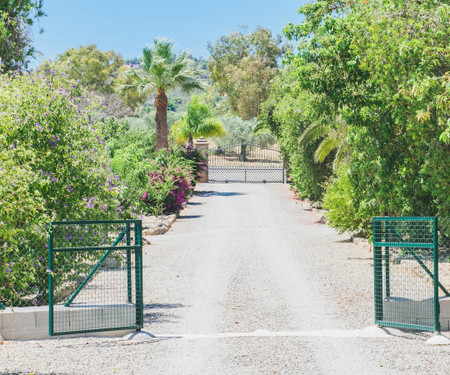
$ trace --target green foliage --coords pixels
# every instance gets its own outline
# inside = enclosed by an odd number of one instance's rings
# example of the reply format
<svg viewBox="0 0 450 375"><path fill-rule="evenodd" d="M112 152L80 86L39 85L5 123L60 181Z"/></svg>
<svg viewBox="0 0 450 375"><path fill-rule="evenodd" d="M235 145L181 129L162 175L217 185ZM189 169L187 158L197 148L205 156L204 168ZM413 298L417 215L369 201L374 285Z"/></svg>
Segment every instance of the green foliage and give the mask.
<svg viewBox="0 0 450 375"><path fill-rule="evenodd" d="M106 120L102 118L97 124L99 127L104 140L107 141L111 139L118 139L124 133L128 132L130 129L128 122L124 120L119 122L117 119L113 118Z"/></svg>
<svg viewBox="0 0 450 375"><path fill-rule="evenodd" d="M148 48L144 48L143 55L140 60L140 65L139 69L132 68L126 72L125 77L130 82L121 86L119 91L123 94L130 93L134 95L140 95L144 98L148 98L152 94L156 94L155 100L156 114L156 126L157 138L156 149L168 148L167 106L168 104L166 93L171 90L178 87L185 92L192 92L193 90L204 89L198 74L200 73L193 68L192 61L186 52L182 53L177 56L173 51L173 43L155 39L153 49Z"/></svg>
<svg viewBox="0 0 450 375"><path fill-rule="evenodd" d="M306 19L299 25L287 25L285 35L298 41L298 53L289 55L290 61L295 67L295 76L299 91L305 92L307 113L310 122L324 129L324 142L316 152L316 158L321 160L333 147L337 149L336 157L342 161L341 170L327 187L325 200L330 222L340 229L370 231L369 222L373 215L447 215L450 206L448 165L450 156L447 136L450 116L449 93L450 50L448 50L450 5L430 0L418 2L413 0L387 2L380 0L344 2L327 0L311 2L300 9ZM270 121L274 114L268 110L267 116ZM278 134L283 130L275 127ZM309 135L302 132L304 139Z"/></svg>
<svg viewBox="0 0 450 375"><path fill-rule="evenodd" d="M90 124L89 113L98 105L87 97L85 91L66 75L59 65L47 64L34 74L0 75L0 278L0 294L2 302L19 303L24 296L36 294L37 282L46 279L45 260L46 256L45 225L52 220L115 219L127 215L119 200L121 193L119 178L112 173L107 149L99 125Z"/></svg>
<svg viewBox="0 0 450 375"><path fill-rule="evenodd" d="M219 146L223 147L224 146L234 145L244 143L254 144L266 147L275 144L276 140L274 136L269 133L271 132L265 131L255 133L254 130L257 125L257 119L245 120L237 116L227 116L222 118L222 119L227 135L223 137L215 139L215 143Z"/></svg>
<svg viewBox="0 0 450 375"><path fill-rule="evenodd" d="M204 155L198 150L190 148L176 148L170 151L165 150L155 151L156 137L154 130L128 129L127 122L123 121L119 123L110 121L108 126L103 126L105 132L112 135L108 142L110 155L112 159L112 171L118 175L123 184L121 198L121 205L130 208L137 213L153 214L160 215L162 207L163 212L175 212L179 210L182 204L188 197L200 172L205 168L206 162Z"/></svg>
<svg viewBox="0 0 450 375"><path fill-rule="evenodd" d="M129 85L125 85L121 87L121 92L132 91L136 91L145 95L154 94L160 92L166 92L177 87L181 88L185 92L189 92L196 89L203 89L202 83L198 80L198 72L193 69L193 63L186 52L177 56L173 51L173 43L160 40L154 40L154 49L144 48L143 55L140 59L139 69L130 69L126 75L133 79L133 83Z"/></svg>
<svg viewBox="0 0 450 375"><path fill-rule="evenodd" d="M193 139L201 137L223 137L226 133L226 132L221 122L216 118L214 116L209 106L201 102L199 97L195 96L188 104L187 109L181 120L176 123L175 124L172 130L175 138L180 145L187 141L188 141L190 147L193 147Z"/></svg>
<svg viewBox="0 0 450 375"><path fill-rule="evenodd" d="M127 117L123 119L129 124L130 129L136 130L140 130L155 131L156 129L155 113L153 112L148 114L140 112L142 114L138 117ZM169 130L171 130L174 124L180 119L181 116L182 115L176 112L168 111L167 116L167 125Z"/></svg>
<svg viewBox="0 0 450 375"><path fill-rule="evenodd" d="M121 89L124 87L134 86L134 78L130 76L130 73L127 73L134 67L134 63L129 65L123 65L119 68L118 72L118 76L115 80L115 84L114 87L115 91L126 104L134 111L142 104L145 103L148 98L148 95L133 89Z"/></svg>
<svg viewBox="0 0 450 375"><path fill-rule="evenodd" d="M341 232L350 231L356 232L360 234L367 234L371 224L372 216L367 211L358 206L358 202L354 198L355 196L354 185L351 180L351 177L344 167L337 172L337 176L330 181L327 185L323 203L323 208L327 210L327 223L336 228Z"/></svg>
<svg viewBox="0 0 450 375"><path fill-rule="evenodd" d="M301 138L304 131L311 125L312 109L305 91L300 90L292 66L286 66L275 80L271 88L271 95L262 106L261 120L277 138L283 154L284 159L287 163L289 175L292 179L292 188L298 193L301 198L306 198L315 201L322 199L324 191L324 184L331 173L329 159L322 163L315 161L314 153L319 141L314 136L313 142L302 143Z"/></svg>
<svg viewBox="0 0 450 375"><path fill-rule="evenodd" d="M2 0L0 3L0 72L8 72L27 68L30 58L34 57L35 53L35 49L31 46L30 27L34 22L34 20L44 16L43 7L43 0Z"/></svg>
<svg viewBox="0 0 450 375"><path fill-rule="evenodd" d="M241 32L234 32L220 38L214 45L209 44L208 49L211 55L208 65L211 80L221 94L226 94L233 113L238 115L247 120L256 117L260 114L259 104L267 98L270 82L277 72L277 60L286 52L287 47L281 45L282 41L280 36L272 37L270 30L260 27L251 34L245 34Z"/></svg>
<svg viewBox="0 0 450 375"><path fill-rule="evenodd" d="M123 57L118 53L113 51L102 52L94 44L70 49L59 55L57 60L67 65L69 77L78 81L84 87L95 94L104 96L102 111L104 116L108 118L112 117L121 118L133 115L135 109L139 98L132 95L125 96L121 98L115 92L119 86L125 82L121 74L129 68L124 65Z"/></svg>
<svg viewBox="0 0 450 375"><path fill-rule="evenodd" d="M93 92L104 94L110 94L114 92L114 82L118 75L118 70L124 63L122 56L118 53L111 51L103 52L98 49L96 45L92 44L87 46L82 46L70 49L58 56L57 60L68 64L71 68L68 72L69 77L79 81L84 87Z"/></svg>
<svg viewBox="0 0 450 375"><path fill-rule="evenodd" d="M146 211L156 215L163 213L170 213L179 211L183 204L192 193L199 170L204 167L205 163L204 156L197 150L180 148L169 151L164 149L158 152L155 159L149 166L148 181L144 188L141 198L143 204L147 207Z"/></svg>
<svg viewBox="0 0 450 375"><path fill-rule="evenodd" d="M123 205L135 209L142 209L141 201L140 197L148 181L148 176L149 166L155 155L155 148L156 138L155 131L141 130L129 130L118 133L108 142L110 154L112 161L112 169L114 173L118 175L123 184L121 200Z"/></svg>

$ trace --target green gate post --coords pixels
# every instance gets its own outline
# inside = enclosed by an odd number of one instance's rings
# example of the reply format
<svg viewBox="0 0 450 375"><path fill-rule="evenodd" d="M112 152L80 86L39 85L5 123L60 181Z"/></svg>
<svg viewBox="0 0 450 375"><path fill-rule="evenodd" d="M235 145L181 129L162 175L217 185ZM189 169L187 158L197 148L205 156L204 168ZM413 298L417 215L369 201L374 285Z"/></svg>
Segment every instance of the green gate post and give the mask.
<svg viewBox="0 0 450 375"><path fill-rule="evenodd" d="M48 271L49 294L49 336L53 336L53 291L53 253L53 231L50 223L48 228L50 228L49 232L48 249L48 268L47 273Z"/></svg>
<svg viewBox="0 0 450 375"><path fill-rule="evenodd" d="M135 272L136 294L136 326L138 327L137 331L140 331L143 326L143 292L142 269L142 221L138 221L140 222L135 223L135 244L137 247L135 250Z"/></svg>
<svg viewBox="0 0 450 375"><path fill-rule="evenodd" d="M385 290L386 298L389 298L390 296L390 249L389 247L385 247Z"/></svg>
<svg viewBox="0 0 450 375"><path fill-rule="evenodd" d="M127 259L127 286L128 302L132 304L132 276L131 269L132 271L131 262L131 251L129 248L126 255ZM126 245L129 246L131 245L130 230L130 225L128 222L126 225Z"/></svg>
<svg viewBox="0 0 450 375"><path fill-rule="evenodd" d="M440 333L440 313L439 292L438 288L439 280L438 273L439 269L438 246L439 248L438 239L438 218L434 216L433 220L434 248L434 252L433 256L434 260L434 276L433 280L434 284L434 305L435 327L435 331Z"/></svg>
<svg viewBox="0 0 450 375"><path fill-rule="evenodd" d="M382 259L382 247L375 245L382 242L382 233L381 222L374 217L373 224L373 232L374 254L374 291L375 313L375 322L383 320L383 294Z"/></svg>

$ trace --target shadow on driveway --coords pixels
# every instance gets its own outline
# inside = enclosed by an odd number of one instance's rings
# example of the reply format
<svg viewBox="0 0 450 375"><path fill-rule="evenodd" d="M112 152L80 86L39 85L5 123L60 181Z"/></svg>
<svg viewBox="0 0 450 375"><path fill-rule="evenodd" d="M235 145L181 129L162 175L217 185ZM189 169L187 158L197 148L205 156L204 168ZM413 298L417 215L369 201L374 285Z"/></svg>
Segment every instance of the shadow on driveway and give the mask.
<svg viewBox="0 0 450 375"><path fill-rule="evenodd" d="M155 323L172 322L178 320L176 314L172 313L171 310L178 309L186 307L181 304L145 304L144 307L144 325Z"/></svg>
<svg viewBox="0 0 450 375"><path fill-rule="evenodd" d="M245 195L244 193L234 192L228 192L208 191L200 191L198 192L194 192L194 196L195 195L202 197L221 196L225 197L232 196Z"/></svg>
<svg viewBox="0 0 450 375"><path fill-rule="evenodd" d="M204 215L179 215L178 220L189 219L196 219L201 217Z"/></svg>

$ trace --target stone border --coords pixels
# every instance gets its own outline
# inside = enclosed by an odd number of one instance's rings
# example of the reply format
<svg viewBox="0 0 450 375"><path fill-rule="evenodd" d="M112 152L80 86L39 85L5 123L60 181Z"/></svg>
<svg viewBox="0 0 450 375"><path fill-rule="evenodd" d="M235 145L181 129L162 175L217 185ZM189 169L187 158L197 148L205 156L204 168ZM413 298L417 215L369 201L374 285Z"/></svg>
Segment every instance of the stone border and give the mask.
<svg viewBox="0 0 450 375"><path fill-rule="evenodd" d="M148 244L149 240L144 237L149 236L160 235L164 234L170 229L172 225L180 215L181 211L185 209L187 205L187 201L183 203L182 208L179 212L167 215L157 216L144 216L142 219L142 224L144 245Z"/></svg>
<svg viewBox="0 0 450 375"><path fill-rule="evenodd" d="M144 216L142 220L142 225L143 233L142 231L143 236L147 236L160 235L166 233L170 228L173 223L177 219L178 214L169 214L171 215L155 216Z"/></svg>

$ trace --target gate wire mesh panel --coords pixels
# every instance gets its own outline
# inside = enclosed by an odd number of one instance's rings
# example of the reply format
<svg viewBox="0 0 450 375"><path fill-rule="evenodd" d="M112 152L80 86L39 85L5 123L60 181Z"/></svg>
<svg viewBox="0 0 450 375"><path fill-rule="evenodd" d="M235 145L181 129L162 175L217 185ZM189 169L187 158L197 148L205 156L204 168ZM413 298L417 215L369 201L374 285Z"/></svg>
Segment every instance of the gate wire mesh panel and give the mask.
<svg viewBox="0 0 450 375"><path fill-rule="evenodd" d="M284 165L281 153L278 147L269 148L248 144L235 145L213 149L208 152L208 181L213 182L283 182L284 178Z"/></svg>
<svg viewBox="0 0 450 375"><path fill-rule="evenodd" d="M143 316L142 285L142 255L141 232L142 224L140 220L124 220L120 221L53 222L51 230L49 244L49 267L51 271L49 278L50 301L49 303L50 335L142 328Z"/></svg>
<svg viewBox="0 0 450 375"><path fill-rule="evenodd" d="M48 231L47 227L34 224L28 224L11 228L4 227L5 223L0 222L0 310L12 308L15 311L22 311L19 309L34 307L48 306L48 277L47 268L48 264L47 257ZM2 229L11 230L13 242L2 235Z"/></svg>
<svg viewBox="0 0 450 375"><path fill-rule="evenodd" d="M438 282L437 232L436 218L388 218L374 218L373 226L374 232L374 256L375 318L376 324L380 325L423 330L439 331L438 287L442 286Z"/></svg>

